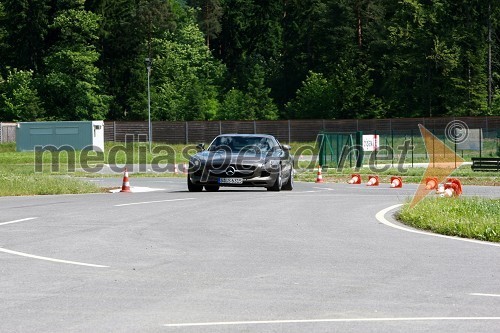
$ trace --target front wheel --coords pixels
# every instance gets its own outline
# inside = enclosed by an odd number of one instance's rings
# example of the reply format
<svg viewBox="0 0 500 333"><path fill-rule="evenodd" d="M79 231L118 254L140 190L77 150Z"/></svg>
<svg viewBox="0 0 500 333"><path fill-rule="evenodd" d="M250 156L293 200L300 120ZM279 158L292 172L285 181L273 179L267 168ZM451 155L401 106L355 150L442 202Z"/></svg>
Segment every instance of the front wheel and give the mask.
<svg viewBox="0 0 500 333"><path fill-rule="evenodd" d="M283 183L282 190L290 191L293 190L294 182L294 172L293 167L290 171L290 173L288 181L284 184Z"/></svg>
<svg viewBox="0 0 500 333"><path fill-rule="evenodd" d="M188 173L187 179L188 191L191 192L201 192L203 189L203 185L199 185L192 183L191 179L190 178Z"/></svg>
<svg viewBox="0 0 500 333"><path fill-rule="evenodd" d="M270 187L267 188L268 191L279 191L281 190L283 185L282 182L282 171L281 166L279 166L274 184Z"/></svg>

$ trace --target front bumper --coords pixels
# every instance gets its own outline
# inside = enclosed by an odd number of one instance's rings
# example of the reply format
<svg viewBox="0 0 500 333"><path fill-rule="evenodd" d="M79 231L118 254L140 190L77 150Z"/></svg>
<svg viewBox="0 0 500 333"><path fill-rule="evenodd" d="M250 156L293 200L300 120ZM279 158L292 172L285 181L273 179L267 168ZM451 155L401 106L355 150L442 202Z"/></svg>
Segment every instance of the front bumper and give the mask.
<svg viewBox="0 0 500 333"><path fill-rule="evenodd" d="M204 185L214 185L236 187L271 187L275 182L278 175L276 171L269 168L265 168L264 165L239 165L232 164L223 166L215 168L202 167L197 169L191 168L188 170L190 179L193 184ZM241 180L241 183L235 183L221 182L221 178L226 179L230 179Z"/></svg>

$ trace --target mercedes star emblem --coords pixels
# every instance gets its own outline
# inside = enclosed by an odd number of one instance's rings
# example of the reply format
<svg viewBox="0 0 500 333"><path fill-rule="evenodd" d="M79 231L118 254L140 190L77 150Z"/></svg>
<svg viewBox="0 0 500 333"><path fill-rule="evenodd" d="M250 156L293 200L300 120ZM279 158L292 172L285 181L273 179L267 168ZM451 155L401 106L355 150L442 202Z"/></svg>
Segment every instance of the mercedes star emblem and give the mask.
<svg viewBox="0 0 500 333"><path fill-rule="evenodd" d="M233 166L229 166L226 170L227 171L225 171L228 176L232 176L234 175L236 171L234 167Z"/></svg>

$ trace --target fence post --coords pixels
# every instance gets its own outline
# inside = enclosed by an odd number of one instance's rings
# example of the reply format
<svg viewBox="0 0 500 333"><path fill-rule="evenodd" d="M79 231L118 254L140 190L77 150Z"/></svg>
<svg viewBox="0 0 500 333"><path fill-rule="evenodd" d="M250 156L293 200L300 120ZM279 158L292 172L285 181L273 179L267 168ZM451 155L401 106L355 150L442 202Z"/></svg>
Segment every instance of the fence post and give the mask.
<svg viewBox="0 0 500 333"><path fill-rule="evenodd" d="M479 157L482 158L482 129L480 129L479 134Z"/></svg>
<svg viewBox="0 0 500 333"><path fill-rule="evenodd" d="M116 121L113 121L113 142L116 142Z"/></svg>
<svg viewBox="0 0 500 333"><path fill-rule="evenodd" d="M288 142L290 145L291 141L291 122L289 118L288 123Z"/></svg>
<svg viewBox="0 0 500 333"><path fill-rule="evenodd" d="M411 148L412 146L411 153L411 163L413 169L414 167L414 149L415 151L414 143L413 128L411 131Z"/></svg>
<svg viewBox="0 0 500 333"><path fill-rule="evenodd" d="M392 129L392 125L391 127L391 167L394 168L394 134Z"/></svg>
<svg viewBox="0 0 500 333"><path fill-rule="evenodd" d="M3 124L4 123L0 122L0 143L3 143Z"/></svg>
<svg viewBox="0 0 500 333"><path fill-rule="evenodd" d="M341 135L337 133L336 136L336 163L338 168L339 164L340 156L339 153L340 149L339 142L339 135ZM324 121L323 119L323 123L324 125Z"/></svg>
<svg viewBox="0 0 500 333"><path fill-rule="evenodd" d="M432 160L432 166L435 167L435 136L436 138L435 126L434 126L433 125L432 135L433 133L432 140L432 155L433 153ZM425 142L425 137L424 139L424 144ZM435 125L435 122L434 124Z"/></svg>
<svg viewBox="0 0 500 333"><path fill-rule="evenodd" d="M356 134L356 144L358 152L358 157L356 161L356 168L358 169L362 167L363 165L364 153L362 143L363 132L361 131L357 131Z"/></svg>
<svg viewBox="0 0 500 333"><path fill-rule="evenodd" d="M222 121L219 121L219 135L223 134L222 133Z"/></svg>
<svg viewBox="0 0 500 333"><path fill-rule="evenodd" d="M321 135L321 139L319 149L319 153L318 160L319 166L323 166L325 163L325 142L325 136L327 136L323 133L318 135L317 140Z"/></svg>
<svg viewBox="0 0 500 333"><path fill-rule="evenodd" d="M253 124L254 130L254 134L256 134L257 133L256 122L254 119Z"/></svg>
<svg viewBox="0 0 500 333"><path fill-rule="evenodd" d="M189 130L188 123L186 120L185 125L185 143L187 146L188 142L189 136Z"/></svg>
<svg viewBox="0 0 500 333"><path fill-rule="evenodd" d="M453 140L454 144L454 166L456 170L457 167L457 140L455 139ZM444 137L446 141L446 132L444 136Z"/></svg>
<svg viewBox="0 0 500 333"><path fill-rule="evenodd" d="M444 158L446 158L446 136L447 138L446 131L443 136L443 141L444 145L443 146L443 150ZM457 140L452 140L455 141Z"/></svg>

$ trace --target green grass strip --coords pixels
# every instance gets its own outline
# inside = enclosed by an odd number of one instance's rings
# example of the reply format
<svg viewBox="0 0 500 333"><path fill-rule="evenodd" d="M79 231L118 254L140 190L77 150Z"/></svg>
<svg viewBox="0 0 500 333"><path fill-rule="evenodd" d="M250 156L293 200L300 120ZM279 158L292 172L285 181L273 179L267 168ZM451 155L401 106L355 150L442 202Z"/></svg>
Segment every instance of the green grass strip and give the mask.
<svg viewBox="0 0 500 333"><path fill-rule="evenodd" d="M103 191L103 189L94 184L65 176L35 175L24 175L2 174L0 172L0 196L11 196L34 195L68 194L98 193Z"/></svg>
<svg viewBox="0 0 500 333"><path fill-rule="evenodd" d="M476 197L461 197L457 198L428 198L422 201L413 208L409 208L409 204L404 205L398 215L398 219L402 222L410 226L446 235L462 237L494 242L500 242L500 199L491 199Z"/></svg>

